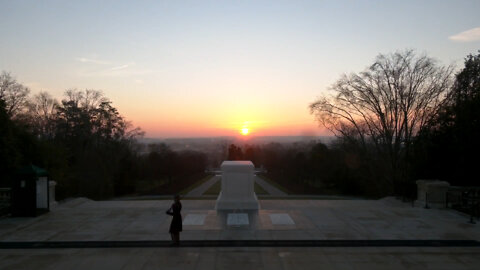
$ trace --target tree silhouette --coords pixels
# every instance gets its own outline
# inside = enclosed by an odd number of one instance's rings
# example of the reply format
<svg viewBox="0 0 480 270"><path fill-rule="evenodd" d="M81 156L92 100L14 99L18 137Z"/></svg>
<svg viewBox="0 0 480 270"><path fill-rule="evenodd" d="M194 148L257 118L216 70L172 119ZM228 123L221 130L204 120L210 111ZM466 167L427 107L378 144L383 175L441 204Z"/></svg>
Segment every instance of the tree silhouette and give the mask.
<svg viewBox="0 0 480 270"><path fill-rule="evenodd" d="M368 149L369 144L373 146L380 160L386 160L391 175L385 179L392 184L397 184L400 180L405 178L405 162L408 158L412 140L416 135L438 112L451 85L452 67L446 67L438 66L435 60L424 55L419 57L411 50L385 55L379 55L371 66L359 74L343 75L331 88L332 96L323 96L310 105L311 113L315 115L317 120L337 136L359 142L363 149Z"/></svg>
<svg viewBox="0 0 480 270"><path fill-rule="evenodd" d="M243 160L244 158L243 152L242 149L234 144L231 144L228 149L228 160L234 160L232 161L239 160Z"/></svg>
<svg viewBox="0 0 480 270"><path fill-rule="evenodd" d="M457 73L455 82L445 104L440 112L430 124L430 127L423 132L417 141L416 150L418 152L417 163L417 169L422 177L428 175L438 178L448 180L453 184L466 185L478 185L478 181L470 176L476 172L476 160L474 157L480 152L480 143L478 136L480 133L480 50L478 55L468 55L465 60L465 67Z"/></svg>
<svg viewBox="0 0 480 270"><path fill-rule="evenodd" d="M0 99L4 100L5 104L4 104L6 112L10 117L14 117L24 109L25 109L27 103L27 99L30 89L21 84L17 82L17 80L8 73L4 71L0 75Z"/></svg>

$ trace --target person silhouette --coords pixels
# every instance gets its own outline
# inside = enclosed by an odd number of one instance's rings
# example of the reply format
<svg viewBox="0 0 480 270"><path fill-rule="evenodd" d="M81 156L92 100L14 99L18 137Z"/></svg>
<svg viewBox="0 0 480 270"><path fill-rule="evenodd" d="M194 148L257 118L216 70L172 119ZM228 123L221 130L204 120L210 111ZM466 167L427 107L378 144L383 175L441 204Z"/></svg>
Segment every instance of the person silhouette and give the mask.
<svg viewBox="0 0 480 270"><path fill-rule="evenodd" d="M175 194L174 198L174 202L171 207L167 210L166 214L173 216L170 227L169 232L171 235L172 242L171 246L179 246L180 242L180 233L182 230L182 219L180 211L181 213L182 206L180 202L180 196Z"/></svg>

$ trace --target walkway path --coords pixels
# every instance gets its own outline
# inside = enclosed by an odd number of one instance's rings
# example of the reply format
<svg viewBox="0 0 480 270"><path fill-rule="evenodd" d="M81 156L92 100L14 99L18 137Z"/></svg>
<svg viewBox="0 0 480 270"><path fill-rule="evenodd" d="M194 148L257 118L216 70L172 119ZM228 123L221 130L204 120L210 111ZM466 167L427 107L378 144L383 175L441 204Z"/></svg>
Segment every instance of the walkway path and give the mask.
<svg viewBox="0 0 480 270"><path fill-rule="evenodd" d="M195 188L185 195L187 197L199 197L203 195L211 186L221 179L221 176L214 176L207 181L199 186Z"/></svg>
<svg viewBox="0 0 480 270"><path fill-rule="evenodd" d="M255 182L258 184L266 191L271 195L274 196L287 196L288 194L275 187L264 180L257 176L255 176Z"/></svg>

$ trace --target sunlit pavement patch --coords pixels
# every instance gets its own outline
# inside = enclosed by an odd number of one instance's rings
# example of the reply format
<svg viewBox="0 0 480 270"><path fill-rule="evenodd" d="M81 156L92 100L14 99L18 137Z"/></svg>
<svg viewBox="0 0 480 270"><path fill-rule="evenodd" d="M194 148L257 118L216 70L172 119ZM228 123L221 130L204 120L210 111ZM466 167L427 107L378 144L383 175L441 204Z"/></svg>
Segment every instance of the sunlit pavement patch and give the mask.
<svg viewBox="0 0 480 270"><path fill-rule="evenodd" d="M295 225L295 223L288 214L284 213L278 213L276 214L269 214L270 216L271 221L273 225Z"/></svg>
<svg viewBox="0 0 480 270"><path fill-rule="evenodd" d="M206 214L187 214L183 221L183 225L204 225Z"/></svg>
<svg viewBox="0 0 480 270"><path fill-rule="evenodd" d="M229 213L227 217L227 225L232 226L236 226L249 225L249 221L248 214L244 213Z"/></svg>

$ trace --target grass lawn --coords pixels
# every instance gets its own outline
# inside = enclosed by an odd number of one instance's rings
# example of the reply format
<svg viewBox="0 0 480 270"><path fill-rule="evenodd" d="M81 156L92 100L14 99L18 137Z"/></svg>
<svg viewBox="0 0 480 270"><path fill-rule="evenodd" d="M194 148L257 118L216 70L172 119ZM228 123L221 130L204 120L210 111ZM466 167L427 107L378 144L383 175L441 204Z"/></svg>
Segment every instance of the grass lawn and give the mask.
<svg viewBox="0 0 480 270"><path fill-rule="evenodd" d="M157 179L141 180L135 182L135 188L136 192L141 194L143 193L147 193L154 189L158 188L167 183L168 180L165 178L161 179Z"/></svg>
<svg viewBox="0 0 480 270"><path fill-rule="evenodd" d="M195 188L199 186L209 180L213 177L214 177L213 173L212 175L208 175L196 182L192 185L185 189L180 192L180 195L184 195L188 193Z"/></svg>
<svg viewBox="0 0 480 270"><path fill-rule="evenodd" d="M258 184L255 181L254 186L254 190L257 196L258 195L269 195L269 193Z"/></svg>
<svg viewBox="0 0 480 270"><path fill-rule="evenodd" d="M220 193L221 189L221 179L214 184L206 191L205 191L203 195L217 195ZM257 195L268 195L269 193L264 190L261 186L256 183L254 183L254 190Z"/></svg>
<svg viewBox="0 0 480 270"><path fill-rule="evenodd" d="M215 183L208 189L202 194L204 195L218 195L221 190L221 180L220 180Z"/></svg>
<svg viewBox="0 0 480 270"><path fill-rule="evenodd" d="M287 194L292 194L292 192L291 192L287 189L276 182L263 175L256 174L258 175L256 176L262 179L271 185L284 192Z"/></svg>

